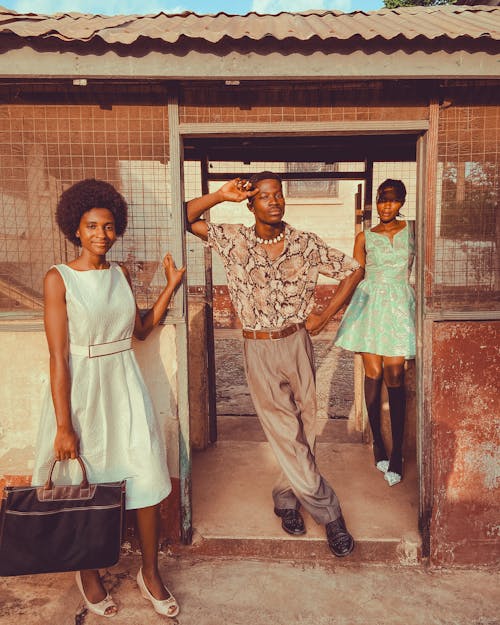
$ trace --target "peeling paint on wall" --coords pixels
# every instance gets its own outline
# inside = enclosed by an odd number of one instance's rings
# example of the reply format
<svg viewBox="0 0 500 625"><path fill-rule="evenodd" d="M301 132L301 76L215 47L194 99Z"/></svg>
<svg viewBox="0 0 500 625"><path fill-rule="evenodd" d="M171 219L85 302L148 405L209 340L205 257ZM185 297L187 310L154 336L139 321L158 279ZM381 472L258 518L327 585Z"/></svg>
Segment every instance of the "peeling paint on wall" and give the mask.
<svg viewBox="0 0 500 625"><path fill-rule="evenodd" d="M441 322L433 324L432 389L433 463L433 509L431 525L431 558L434 564L492 564L500 562L499 519L500 456L500 419L498 373L500 362L500 322Z"/></svg>

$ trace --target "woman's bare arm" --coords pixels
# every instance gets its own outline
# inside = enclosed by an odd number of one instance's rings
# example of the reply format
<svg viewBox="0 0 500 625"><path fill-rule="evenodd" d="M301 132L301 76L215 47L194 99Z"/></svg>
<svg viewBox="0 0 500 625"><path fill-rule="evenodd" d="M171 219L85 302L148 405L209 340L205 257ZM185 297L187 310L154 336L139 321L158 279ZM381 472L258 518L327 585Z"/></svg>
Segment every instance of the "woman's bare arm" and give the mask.
<svg viewBox="0 0 500 625"><path fill-rule="evenodd" d="M355 242L353 252L353 256L358 262L363 269L366 264L366 252L365 245L366 239L364 230L356 235Z"/></svg>
<svg viewBox="0 0 500 625"><path fill-rule="evenodd" d="M172 296L176 289L182 281L185 270L185 266L177 269L170 253L167 253L163 260L163 265L167 282L165 287L152 307L144 316L141 316L137 307L134 328L134 336L140 340L144 340L152 330L160 321L167 310L169 304ZM130 275L125 266L121 266L125 275L130 285L131 285Z"/></svg>
<svg viewBox="0 0 500 625"><path fill-rule="evenodd" d="M51 390L56 419L57 432L54 442L54 452L57 459L61 460L78 457L79 451L79 441L71 420L71 378L69 366L69 344L67 314L65 295L65 285L57 269L53 268L46 275L44 282L44 319L45 331L48 344L50 361L50 376Z"/></svg>

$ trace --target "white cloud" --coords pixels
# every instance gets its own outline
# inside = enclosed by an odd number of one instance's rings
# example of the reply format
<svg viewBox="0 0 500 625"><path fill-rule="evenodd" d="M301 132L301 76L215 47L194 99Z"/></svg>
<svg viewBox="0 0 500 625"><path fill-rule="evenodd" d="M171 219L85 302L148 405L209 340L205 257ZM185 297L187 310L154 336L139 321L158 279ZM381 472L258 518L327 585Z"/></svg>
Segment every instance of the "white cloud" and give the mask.
<svg viewBox="0 0 500 625"><path fill-rule="evenodd" d="M153 14L162 11L166 13L180 13L187 10L180 6L169 6L168 0L149 0L146 2L139 0L29 0L3 0L2 5L21 13L39 13L43 14L64 13L82 13L112 15L143 14Z"/></svg>
<svg viewBox="0 0 500 625"><path fill-rule="evenodd" d="M0 4L21 13L38 13L45 14L77 12L82 13L111 15L142 14L153 14L162 11L166 13L181 13L185 11L195 11L199 13L216 13L218 9L216 0L42 0L0 0ZM275 14L281 12L296 12L314 10L337 10L348 12L358 9L370 10L382 5L384 0L251 0L251 9L247 0L234 0L234 13L245 13L249 10L259 13ZM220 0L221 5L227 4L227 0ZM183 2L184 6L177 5L178 1ZM220 10L226 10L221 6Z"/></svg>
<svg viewBox="0 0 500 625"><path fill-rule="evenodd" d="M321 10L338 10L349 13L352 9L352 0L253 0L252 7L252 11L259 13L268 13L273 14L281 12L296 12L307 11L316 9Z"/></svg>

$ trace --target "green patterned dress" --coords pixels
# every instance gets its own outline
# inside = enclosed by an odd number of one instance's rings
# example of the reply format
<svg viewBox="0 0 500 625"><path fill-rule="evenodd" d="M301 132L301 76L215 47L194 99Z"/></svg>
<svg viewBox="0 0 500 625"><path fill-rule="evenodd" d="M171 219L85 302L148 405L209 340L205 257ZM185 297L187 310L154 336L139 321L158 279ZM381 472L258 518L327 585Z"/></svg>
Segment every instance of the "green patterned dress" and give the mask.
<svg viewBox="0 0 500 625"><path fill-rule="evenodd" d="M407 222L406 227L396 233L392 241L385 235L366 230L365 237L366 261L365 278L358 286L344 315L335 340L335 345L354 352L362 352L386 356L403 356L407 359L415 358L415 293L408 281L414 255L415 246L412 226Z"/></svg>

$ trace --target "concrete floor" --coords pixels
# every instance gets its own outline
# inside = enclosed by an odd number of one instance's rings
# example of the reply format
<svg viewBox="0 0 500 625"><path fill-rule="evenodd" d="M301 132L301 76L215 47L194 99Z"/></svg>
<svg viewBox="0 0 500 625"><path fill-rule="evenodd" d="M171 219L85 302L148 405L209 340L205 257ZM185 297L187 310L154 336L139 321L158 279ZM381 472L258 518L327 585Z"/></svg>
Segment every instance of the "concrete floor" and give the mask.
<svg viewBox="0 0 500 625"><path fill-rule="evenodd" d="M193 510L194 548L200 553L234 555L293 557L322 561L333 558L326 544L323 526L317 525L307 512L303 512L308 534L298 537L291 537L283 532L279 519L274 515L271 494L272 486L278 472L277 464L257 420L250 417L219 417L219 441L206 451L193 453ZM346 429L347 421L324 420L318 422L322 430L318 438L316 455L320 470L336 491L341 503L347 524L357 543L356 549L348 559L360 562L394 562L406 564L417 564L420 554L420 537L418 531L418 489L415 463L407 463L404 480L392 488L384 481L383 476L374 466L370 447L354 441Z"/></svg>
<svg viewBox="0 0 500 625"><path fill-rule="evenodd" d="M205 452L195 454L193 473L194 541L192 546L174 545L160 556L160 566L164 579L182 606L178 618L168 619L158 616L140 594L134 579L141 562L138 554L126 549L119 564L104 573L104 582L118 603L119 613L111 622L115 625L154 625L168 622L174 625L500 625L498 614L500 595L497 572L490 570L429 570L418 558L416 470L410 466L402 484L390 489L372 465L369 449L354 440L341 420L323 421L318 450L318 463L339 493L350 528L358 544L349 558L339 559L330 555L321 529L306 514L307 536L292 538L283 533L278 519L273 515L270 488L276 466L256 419L231 417L220 420L220 443ZM104 620L85 610L71 573L0 579L0 625L99 625ZM248 494L244 502L239 495L244 489Z"/></svg>
<svg viewBox="0 0 500 625"><path fill-rule="evenodd" d="M160 559L162 574L182 607L177 619L165 619L155 614L150 605L140 595L134 578L141 562L137 555L132 554L122 557L120 563L104 574L105 583L118 603L119 613L109 622L115 625L155 625L168 622L174 625L498 625L499 585L494 572L481 570L430 571L422 567L375 565L346 566L335 561L330 567L272 560L255 561L246 559L194 557L187 551L176 557L163 555ZM0 625L102 625L103 619L90 613L84 608L72 573L0 579Z"/></svg>

